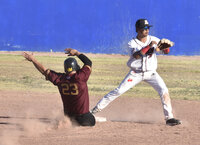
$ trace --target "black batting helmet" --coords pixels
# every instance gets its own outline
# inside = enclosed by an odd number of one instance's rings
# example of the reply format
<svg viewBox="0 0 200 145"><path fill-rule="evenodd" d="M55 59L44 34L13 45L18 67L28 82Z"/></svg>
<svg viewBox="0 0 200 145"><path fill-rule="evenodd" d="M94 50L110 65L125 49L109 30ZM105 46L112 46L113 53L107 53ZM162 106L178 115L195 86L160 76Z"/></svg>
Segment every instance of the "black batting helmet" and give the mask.
<svg viewBox="0 0 200 145"><path fill-rule="evenodd" d="M67 58L64 62L64 68L66 73L70 73L70 72L79 70L80 68L80 67L77 62L75 58L69 57L71 58Z"/></svg>

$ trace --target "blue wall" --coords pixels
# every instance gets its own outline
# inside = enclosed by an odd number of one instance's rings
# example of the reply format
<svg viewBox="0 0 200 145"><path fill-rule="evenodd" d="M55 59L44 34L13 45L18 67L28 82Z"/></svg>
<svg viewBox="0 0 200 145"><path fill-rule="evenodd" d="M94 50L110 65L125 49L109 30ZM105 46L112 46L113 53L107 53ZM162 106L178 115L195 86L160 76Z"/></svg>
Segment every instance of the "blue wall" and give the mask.
<svg viewBox="0 0 200 145"><path fill-rule="evenodd" d="M147 18L154 27L150 30L150 34L162 38L168 38L175 42L175 46L171 48L171 55L200 55L200 0L117 0L0 0L0 50L6 50L10 51L17 50L42 51L50 51L51 48L54 51L63 51L64 48L69 47L75 48L83 52L102 53L117 53L126 54L126 45L129 40L136 35L134 25L136 20L140 18Z"/></svg>

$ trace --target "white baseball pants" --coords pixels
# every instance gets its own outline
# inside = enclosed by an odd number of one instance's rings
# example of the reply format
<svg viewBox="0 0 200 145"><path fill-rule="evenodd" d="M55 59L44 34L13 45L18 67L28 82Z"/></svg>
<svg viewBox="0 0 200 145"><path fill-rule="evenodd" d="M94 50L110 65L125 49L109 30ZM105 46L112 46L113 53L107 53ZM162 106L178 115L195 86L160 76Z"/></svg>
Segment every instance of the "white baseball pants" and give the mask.
<svg viewBox="0 0 200 145"><path fill-rule="evenodd" d="M169 119L174 117L173 116L171 102L166 100L170 100L170 98L166 99L164 99L164 95L167 93L168 97L168 90L163 80L156 71L145 72L135 73L135 72L131 70L124 79L121 83L117 88L110 92L106 95L97 103L96 107L100 110L104 109L108 104L124 93L128 90L136 85L142 81L144 81L151 85L158 93L160 96L162 104L165 117L165 119Z"/></svg>

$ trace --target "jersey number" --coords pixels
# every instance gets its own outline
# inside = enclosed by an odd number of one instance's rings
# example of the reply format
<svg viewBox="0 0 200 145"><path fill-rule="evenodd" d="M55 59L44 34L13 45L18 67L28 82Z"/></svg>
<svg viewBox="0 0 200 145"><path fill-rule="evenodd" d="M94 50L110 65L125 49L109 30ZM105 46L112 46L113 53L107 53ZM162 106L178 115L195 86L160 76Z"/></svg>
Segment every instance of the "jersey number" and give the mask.
<svg viewBox="0 0 200 145"><path fill-rule="evenodd" d="M62 93L65 95L78 95L79 91L78 93L78 88L77 84L73 83L71 84L63 83L65 84L61 84L62 89Z"/></svg>

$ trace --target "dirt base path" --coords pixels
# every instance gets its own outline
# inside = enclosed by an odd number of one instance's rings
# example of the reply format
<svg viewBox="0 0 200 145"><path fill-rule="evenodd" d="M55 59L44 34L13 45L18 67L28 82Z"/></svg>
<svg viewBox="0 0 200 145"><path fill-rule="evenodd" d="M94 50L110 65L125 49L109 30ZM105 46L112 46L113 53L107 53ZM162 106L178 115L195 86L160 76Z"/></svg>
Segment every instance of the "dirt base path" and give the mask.
<svg viewBox="0 0 200 145"><path fill-rule="evenodd" d="M109 105L107 108L97 115L100 116L107 117L108 121L101 123L97 123L95 127L80 127L71 123L68 118L64 118L62 111L62 104L58 93L52 94L39 93L21 92L14 92L0 91L0 145L190 145L199 145L200 141L200 101L172 100L172 103L176 117L182 120L183 124L178 126L170 127L172 126L166 126L165 123L160 100L158 99L152 99L134 98L120 97ZM92 108L100 98L96 97L90 97L90 104Z"/></svg>

